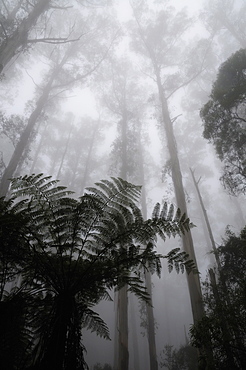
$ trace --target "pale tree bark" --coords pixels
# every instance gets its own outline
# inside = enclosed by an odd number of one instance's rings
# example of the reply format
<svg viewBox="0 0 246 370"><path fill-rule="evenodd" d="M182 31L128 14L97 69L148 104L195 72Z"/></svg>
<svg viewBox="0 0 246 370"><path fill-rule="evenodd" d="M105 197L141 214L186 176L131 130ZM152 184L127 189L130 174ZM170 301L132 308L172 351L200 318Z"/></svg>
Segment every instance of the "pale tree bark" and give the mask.
<svg viewBox="0 0 246 370"><path fill-rule="evenodd" d="M32 10L26 18L22 21L18 27L11 36L7 36L0 47L0 74L4 68L11 60L21 49L27 45L29 31L33 28L41 14L43 14L49 7L51 0L39 0L35 5Z"/></svg>
<svg viewBox="0 0 246 370"><path fill-rule="evenodd" d="M197 181L195 177L194 170L193 171L190 167L190 173L191 171L192 178L198 197L201 208L208 232L211 244L215 257L218 268L220 269L221 265L220 266L220 261L218 255L216 246L212 231L212 230L207 214L204 204L199 187L199 180Z"/></svg>
<svg viewBox="0 0 246 370"><path fill-rule="evenodd" d="M178 156L177 147L173 130L173 127L168 108L167 100L166 100L159 72L157 67L154 63L155 72L161 108L162 116L162 121L166 135L168 148L171 161L171 171L177 205L180 208L182 213L188 214L187 209L180 165ZM202 297L199 275L197 274L190 273L187 277L194 323L198 322L204 315L204 311ZM189 254L190 258L197 264L191 232L189 231L182 235L183 250Z"/></svg>

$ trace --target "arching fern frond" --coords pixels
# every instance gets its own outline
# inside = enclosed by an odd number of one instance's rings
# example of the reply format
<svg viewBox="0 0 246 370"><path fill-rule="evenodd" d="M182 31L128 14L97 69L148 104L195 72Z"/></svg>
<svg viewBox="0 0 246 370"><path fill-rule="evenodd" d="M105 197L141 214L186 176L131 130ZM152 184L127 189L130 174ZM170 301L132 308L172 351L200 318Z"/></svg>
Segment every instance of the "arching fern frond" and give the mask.
<svg viewBox="0 0 246 370"><path fill-rule="evenodd" d="M189 259L189 255L185 252L184 251L180 251L180 248L176 248L172 250L169 253L163 257L167 259L168 265L168 269L170 273L175 267L176 272L179 273L179 272L184 273L185 270L189 275L190 272L197 273L198 273L198 271L196 265L194 261Z"/></svg>
<svg viewBox="0 0 246 370"><path fill-rule="evenodd" d="M110 336L109 329L105 322L100 318L99 314L92 310L88 308L86 308L83 312L82 323L82 327L94 332L99 336L104 338L110 340Z"/></svg>

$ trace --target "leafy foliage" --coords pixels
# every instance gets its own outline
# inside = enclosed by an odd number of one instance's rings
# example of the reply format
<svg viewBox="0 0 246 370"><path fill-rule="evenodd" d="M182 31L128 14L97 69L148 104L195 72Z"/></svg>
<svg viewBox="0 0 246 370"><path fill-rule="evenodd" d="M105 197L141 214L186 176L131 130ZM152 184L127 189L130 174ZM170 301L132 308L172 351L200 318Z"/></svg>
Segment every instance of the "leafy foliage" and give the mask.
<svg viewBox="0 0 246 370"><path fill-rule="evenodd" d="M214 369L226 369L230 368L239 369L244 369L246 365L245 361L246 345L246 287L245 283L246 279L245 267L246 259L246 228L244 228L238 237L228 229L226 235L223 246L219 247L217 251L220 261L221 267L218 273L218 282L216 283L211 279L205 283L205 292L204 299L206 306L206 316L191 329L192 344L201 349L207 343L211 343L214 360ZM206 356L203 352L201 356Z"/></svg>
<svg viewBox="0 0 246 370"><path fill-rule="evenodd" d="M46 369L50 365L54 369L80 369L86 366L84 361L81 331L82 326L105 338L109 338L109 332L106 325L91 308L102 299L108 299L110 290L114 287L118 289L127 284L130 290L142 299L149 300L140 272L142 268L160 274L162 257L167 258L170 264L174 263L177 271L191 268L186 255L177 251L166 256L158 255L155 248L158 234L164 241L167 236L174 236L189 229L190 223L186 216L174 211L173 206L164 205L160 213L160 205L156 206L151 219L144 221L140 209L136 206L142 189L119 178L99 181L95 187L88 188L85 194L78 199L74 199L71 192L64 187L57 185L57 181L39 174L12 179L12 196L10 200L2 200L2 217L7 216L3 224L1 238L3 242L1 252L1 259L3 266L7 266L3 278L2 285L21 274L21 283L19 289L11 294L12 304L22 291L29 308L24 316L22 330L31 330L28 349L32 351L32 357L35 361L35 369ZM23 358L31 362L22 351ZM8 303L4 299L3 308ZM13 247L11 253L7 252Z"/></svg>
<svg viewBox="0 0 246 370"><path fill-rule="evenodd" d="M221 179L226 188L233 194L246 192L246 149L245 145L246 139L246 112L245 108L246 86L246 53L243 48L230 57L226 62L221 65L217 78L215 82L210 96L211 98L204 106L201 111L201 116L204 123L204 130L203 134L205 138L212 142L220 159L224 165L224 174Z"/></svg>
<svg viewBox="0 0 246 370"><path fill-rule="evenodd" d="M195 348L189 345L183 346L182 345L179 349L175 349L170 345L166 345L163 350L161 354L160 368L164 368L170 370L197 370L198 363L197 352Z"/></svg>

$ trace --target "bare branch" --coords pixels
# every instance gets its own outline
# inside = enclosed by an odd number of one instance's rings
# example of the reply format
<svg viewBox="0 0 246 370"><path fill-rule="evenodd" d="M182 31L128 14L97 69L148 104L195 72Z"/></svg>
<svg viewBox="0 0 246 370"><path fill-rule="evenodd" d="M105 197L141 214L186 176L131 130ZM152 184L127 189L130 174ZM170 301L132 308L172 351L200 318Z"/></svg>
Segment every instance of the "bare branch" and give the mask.
<svg viewBox="0 0 246 370"><path fill-rule="evenodd" d="M59 6L51 5L50 8L53 9L59 9L63 10L66 9L64 10L71 8L73 8L73 6Z"/></svg>
<svg viewBox="0 0 246 370"><path fill-rule="evenodd" d="M199 76L205 69L205 67L203 67L206 59L207 54L211 45L213 41L213 37L215 37L212 35L210 42L207 48L206 48L204 56L202 61L201 66L198 72L189 79L187 80L183 83L175 88L167 97L168 100L176 91L177 91L181 88L186 86L187 85Z"/></svg>
<svg viewBox="0 0 246 370"><path fill-rule="evenodd" d="M66 83L53 86L53 88L57 88L69 85L70 84L76 82L74 81L79 81L84 79L93 73L101 64L104 61L108 54L115 40L118 36L119 32L119 30L118 30L112 40L109 46L106 51L103 55L102 57L89 71L82 75L78 75L74 78L70 80L70 81Z"/></svg>
<svg viewBox="0 0 246 370"><path fill-rule="evenodd" d="M80 40L80 36L79 38L73 39L68 40L68 38L49 38L31 39L27 40L27 43L37 43L39 42L51 44L66 44L64 43L74 42Z"/></svg>
<svg viewBox="0 0 246 370"><path fill-rule="evenodd" d="M177 119L179 117L183 115L181 114L178 115L171 119L171 122L174 123Z"/></svg>
<svg viewBox="0 0 246 370"><path fill-rule="evenodd" d="M36 87L39 88L39 87L34 80L34 79L29 73L27 69L25 67L25 70L28 76L29 76Z"/></svg>

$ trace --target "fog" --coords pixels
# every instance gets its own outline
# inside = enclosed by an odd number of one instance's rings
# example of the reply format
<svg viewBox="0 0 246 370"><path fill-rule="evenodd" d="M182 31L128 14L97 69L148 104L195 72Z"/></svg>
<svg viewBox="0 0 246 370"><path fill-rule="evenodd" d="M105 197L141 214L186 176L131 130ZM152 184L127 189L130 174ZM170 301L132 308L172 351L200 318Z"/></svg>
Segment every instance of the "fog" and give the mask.
<svg viewBox="0 0 246 370"><path fill-rule="evenodd" d="M121 348L118 344L121 329L119 323L121 292L109 291L112 300L103 300L91 308L107 323L111 340L107 340L85 328L82 332L82 342L86 350L85 359L91 370L102 369L106 363L116 370L155 370L168 367L163 365L164 347L171 346L177 350L191 341L189 331L193 323L201 318L199 295L210 268L217 266L213 251L213 241L217 249L224 242L226 227L238 236L246 221L245 193L242 189L234 194L221 181L225 163L219 157L212 139L204 139L204 123L199 112L209 100L220 67L228 58L246 45L244 0L227 1L217 0L208 1L176 0L171 1L131 0L96 0L46 1L47 7L29 27L25 42L7 50L6 46L15 30L21 30L21 23L40 1L4 0L0 6L1 26L0 31L1 93L0 108L0 156L1 196L9 197L11 193L9 178L42 173L53 178L73 192L73 197L78 199L99 180L119 177L133 184L142 186L142 197L138 204L144 219L151 218L155 203L172 205L188 215L194 227L180 237L167 235L165 242L158 237L155 250L165 256L176 247L185 252L197 263L198 274L169 271L167 259L162 259L161 277L151 274L152 301L156 347L156 364L150 361L148 321L145 303L131 293L127 293L127 318L126 328L128 344L123 343L129 352L129 358L123 358L128 367L119 364ZM213 236L212 242L194 182L191 175L191 169L195 177ZM8 52L11 56L7 61L3 56Z"/></svg>

